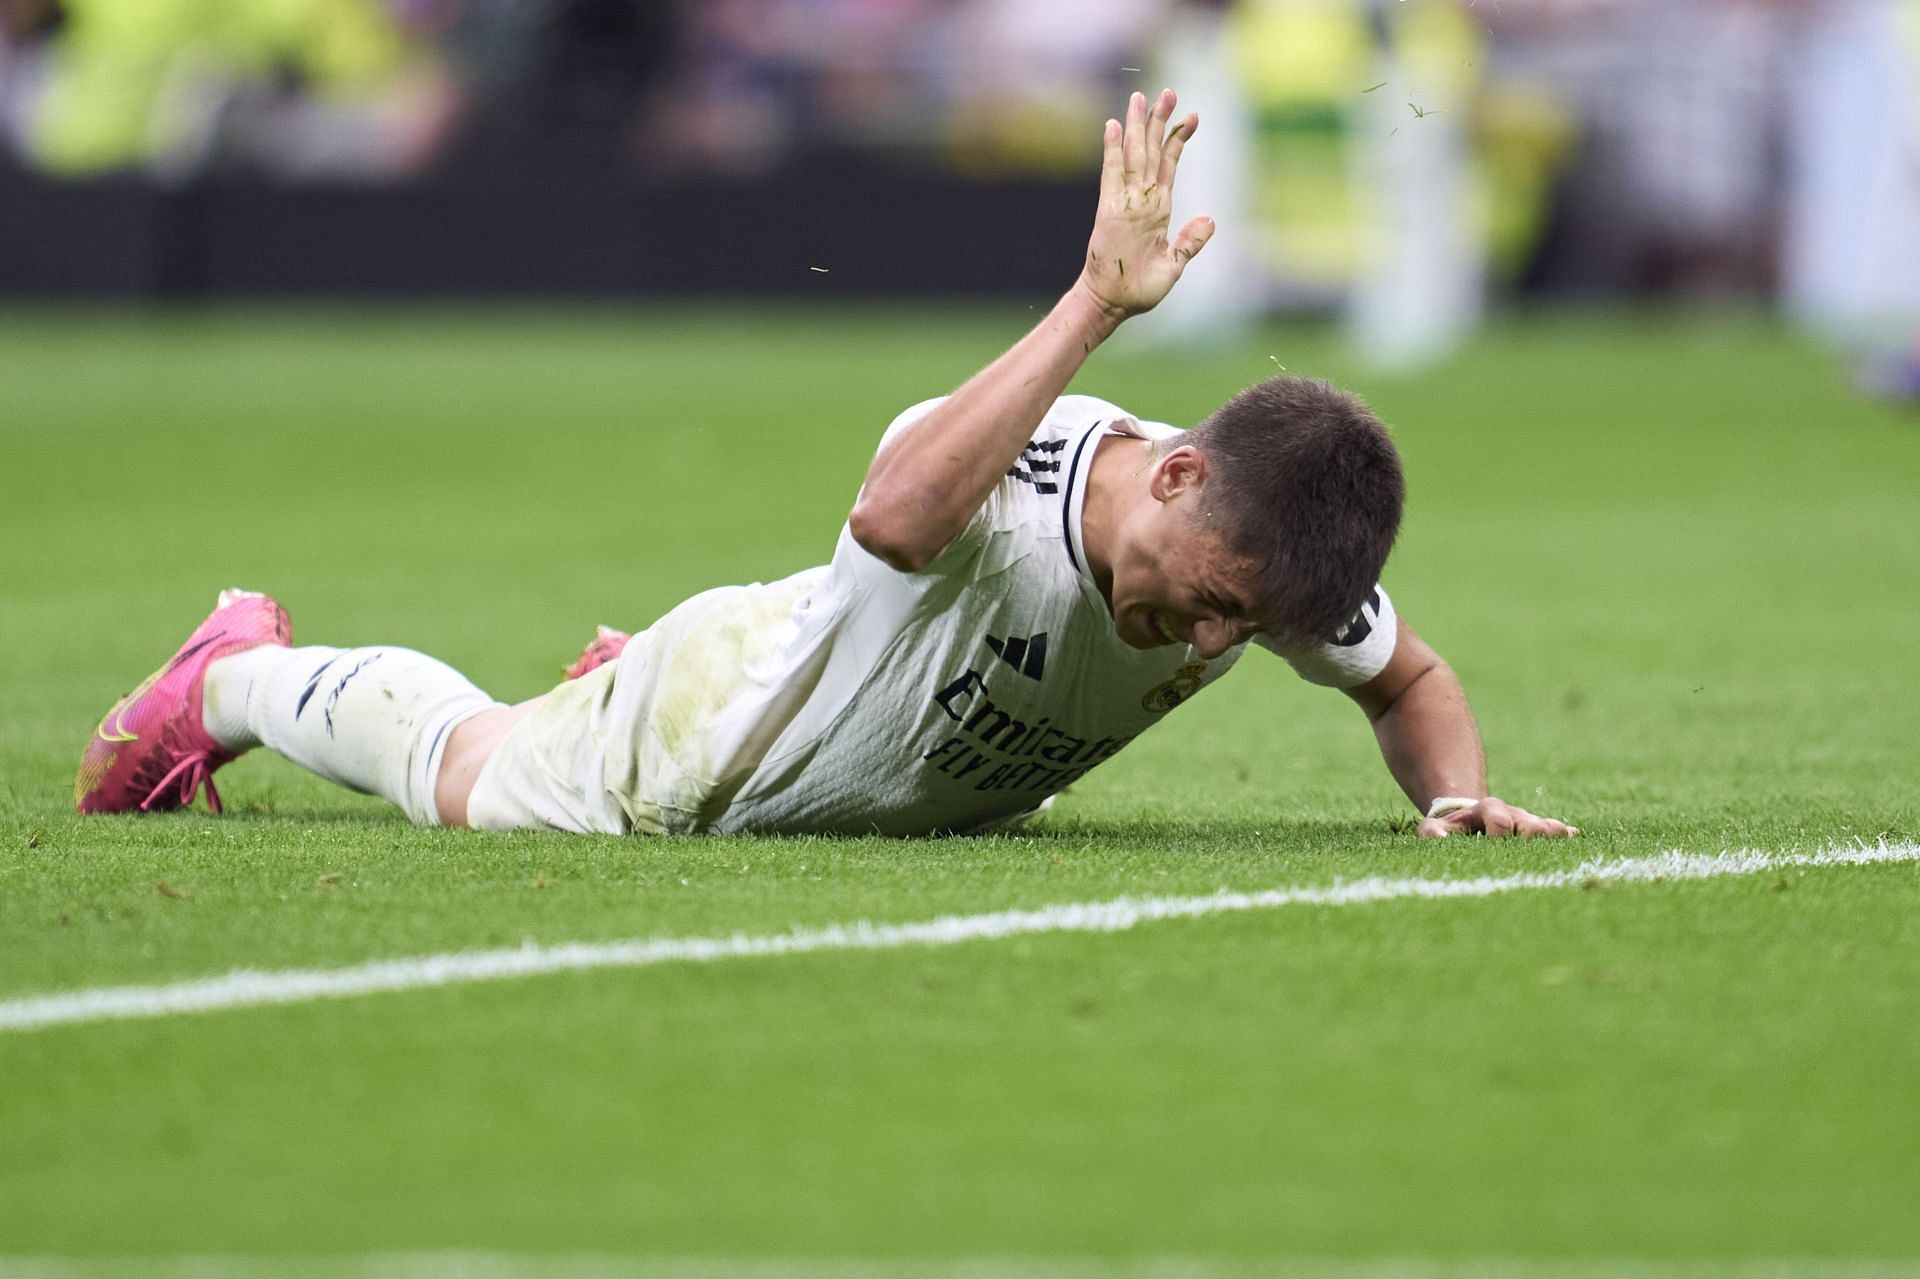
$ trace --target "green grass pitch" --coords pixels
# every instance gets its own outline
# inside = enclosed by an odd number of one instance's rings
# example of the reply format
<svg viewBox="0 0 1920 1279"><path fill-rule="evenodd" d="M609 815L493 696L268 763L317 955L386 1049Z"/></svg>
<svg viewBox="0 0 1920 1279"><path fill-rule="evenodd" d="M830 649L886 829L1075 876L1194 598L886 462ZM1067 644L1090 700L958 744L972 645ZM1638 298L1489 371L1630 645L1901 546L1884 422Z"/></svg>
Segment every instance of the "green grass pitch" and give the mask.
<svg viewBox="0 0 1920 1279"><path fill-rule="evenodd" d="M1288 328L1212 353L1100 352L1076 387L1181 423L1280 364L1354 385L1393 423L1410 466L1410 517L1386 581L1403 613L1454 662L1478 705L1499 794L1586 828L1575 844L1422 843L1389 828L1409 815L1353 706L1259 658L1072 790L1031 834L978 840L633 840L413 831L388 809L255 755L221 774L230 813L81 821L70 814L73 764L100 711L169 653L228 584L274 591L309 643L402 643L438 654L508 701L548 687L601 621L636 628L701 587L786 574L827 556L877 435L898 408L956 385L1032 318L1021 306L980 310L8 311L0 324L0 998L542 942L773 933L845 922L1398 876L1504 875L1677 849L1789 851L1920 836L1920 420L1854 400L1824 353L1758 320L1621 316L1508 321L1437 373L1369 378L1321 331ZM274 1007L0 1034L1 1273L1016 1275L1909 1273L1920 1264L1920 869L1911 863L1242 914L948 946L587 972Z"/></svg>

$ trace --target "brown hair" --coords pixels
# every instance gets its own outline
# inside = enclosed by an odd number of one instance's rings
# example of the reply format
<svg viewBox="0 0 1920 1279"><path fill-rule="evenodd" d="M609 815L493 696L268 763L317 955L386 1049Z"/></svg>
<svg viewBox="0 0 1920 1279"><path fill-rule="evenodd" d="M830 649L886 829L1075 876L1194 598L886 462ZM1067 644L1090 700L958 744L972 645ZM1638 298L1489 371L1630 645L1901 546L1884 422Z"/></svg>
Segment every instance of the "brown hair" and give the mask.
<svg viewBox="0 0 1920 1279"><path fill-rule="evenodd" d="M1404 504L1404 481L1399 456L1385 427L1362 400L1323 381L1279 375L1244 389L1173 444L1193 444L1209 462L1207 507L1230 552L1261 564L1259 588L1263 620L1281 642L1304 645L1328 642L1352 619L1377 582L1397 534Z"/></svg>

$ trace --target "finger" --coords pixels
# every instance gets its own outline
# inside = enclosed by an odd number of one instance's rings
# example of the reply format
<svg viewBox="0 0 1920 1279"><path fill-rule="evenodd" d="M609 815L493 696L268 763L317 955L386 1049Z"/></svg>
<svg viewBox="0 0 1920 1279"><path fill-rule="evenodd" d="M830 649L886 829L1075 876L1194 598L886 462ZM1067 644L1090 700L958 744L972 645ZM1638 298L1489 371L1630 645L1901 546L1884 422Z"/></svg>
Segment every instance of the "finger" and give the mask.
<svg viewBox="0 0 1920 1279"><path fill-rule="evenodd" d="M1203 215L1191 219L1183 225L1170 246L1170 252L1183 270L1186 264L1205 247L1215 233L1216 225L1213 219Z"/></svg>
<svg viewBox="0 0 1920 1279"><path fill-rule="evenodd" d="M1199 120L1197 113L1190 113L1187 117L1174 126L1161 150L1156 181L1170 193L1182 151L1197 129Z"/></svg>
<svg viewBox="0 0 1920 1279"><path fill-rule="evenodd" d="M1539 836L1549 836L1558 832L1552 829L1561 825L1551 819L1544 818L1518 807L1511 808L1515 821L1515 833L1524 839Z"/></svg>
<svg viewBox="0 0 1920 1279"><path fill-rule="evenodd" d="M1116 197L1124 185L1124 162L1122 142L1123 127L1118 120L1109 119L1104 125L1101 183L1101 193L1103 197Z"/></svg>
<svg viewBox="0 0 1920 1279"><path fill-rule="evenodd" d="M1454 833L1454 829L1443 819L1435 818L1426 818L1419 823L1416 829L1417 835L1422 838L1445 838Z"/></svg>
<svg viewBox="0 0 1920 1279"><path fill-rule="evenodd" d="M1147 107L1144 96L1136 91L1130 97L1126 115L1123 141L1124 153L1124 177L1130 183L1140 181L1145 171L1145 120Z"/></svg>
<svg viewBox="0 0 1920 1279"><path fill-rule="evenodd" d="M1558 819L1540 817L1529 814L1529 819L1537 825L1530 833L1537 836L1557 838L1568 837L1578 834L1578 829Z"/></svg>
<svg viewBox="0 0 1920 1279"><path fill-rule="evenodd" d="M1172 89L1165 89L1154 99L1148 116L1143 137L1144 147L1143 166L1141 172L1142 181L1149 184L1156 184L1167 125L1177 100Z"/></svg>
<svg viewBox="0 0 1920 1279"><path fill-rule="evenodd" d="M1479 824L1484 834L1491 837L1503 837L1513 835L1517 829L1514 811L1498 799L1489 797L1483 800L1472 810L1466 810L1477 814Z"/></svg>

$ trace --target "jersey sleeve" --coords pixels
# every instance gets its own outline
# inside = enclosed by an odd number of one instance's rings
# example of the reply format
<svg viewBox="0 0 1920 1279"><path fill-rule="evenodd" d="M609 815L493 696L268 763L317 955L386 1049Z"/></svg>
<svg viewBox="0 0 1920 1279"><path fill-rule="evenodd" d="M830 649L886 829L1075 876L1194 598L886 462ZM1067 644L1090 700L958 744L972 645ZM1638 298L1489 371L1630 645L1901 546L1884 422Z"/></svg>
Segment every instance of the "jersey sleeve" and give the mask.
<svg viewBox="0 0 1920 1279"><path fill-rule="evenodd" d="M1254 641L1282 656L1304 680L1327 687L1352 688L1373 678L1384 669L1393 653L1397 638L1397 616L1385 589L1377 585L1351 621L1331 641L1303 651L1280 648L1263 635Z"/></svg>
<svg viewBox="0 0 1920 1279"><path fill-rule="evenodd" d="M1002 521L1006 498L1004 481L994 489L971 518L966 528L926 568L911 576L932 575L936 577L951 571L969 558L971 552L978 549ZM905 431L937 409L948 397L942 396L923 401L904 410L889 425L876 448L876 456Z"/></svg>
<svg viewBox="0 0 1920 1279"><path fill-rule="evenodd" d="M908 428L928 415L946 401L947 396L939 396L914 404L896 416L883 434L876 448L876 455L883 450Z"/></svg>

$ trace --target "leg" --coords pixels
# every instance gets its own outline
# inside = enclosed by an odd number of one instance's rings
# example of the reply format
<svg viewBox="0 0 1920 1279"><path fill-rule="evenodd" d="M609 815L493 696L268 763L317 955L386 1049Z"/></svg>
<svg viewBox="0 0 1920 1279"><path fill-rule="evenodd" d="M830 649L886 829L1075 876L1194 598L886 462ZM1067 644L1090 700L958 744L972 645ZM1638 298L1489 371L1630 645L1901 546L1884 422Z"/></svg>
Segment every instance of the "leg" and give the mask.
<svg viewBox="0 0 1920 1279"><path fill-rule="evenodd" d="M446 747L435 784L434 799L440 823L452 827L468 826L468 799L482 770L505 735L539 704L540 699L533 699L513 706L484 711L464 721L453 729Z"/></svg>
<svg viewBox="0 0 1920 1279"><path fill-rule="evenodd" d="M211 774L244 752L263 743L319 777L395 802L418 825L467 825L467 796L499 741L537 702L506 708L443 663L412 650L390 647L290 648L291 630L283 609L269 597L253 592L224 591L215 610L169 662L106 712L83 756L74 790L77 809L97 813L181 808L204 787L212 810L221 810Z"/></svg>
<svg viewBox="0 0 1920 1279"><path fill-rule="evenodd" d="M378 795L398 805L418 825L439 825L438 778L453 736L470 720L506 709L453 669L424 654L398 647L372 646L349 649L319 647L254 649L210 664L206 677L205 725L209 733L235 753L261 743L316 775L358 791Z"/></svg>
<svg viewBox="0 0 1920 1279"><path fill-rule="evenodd" d="M452 732L439 772L434 797L440 823L452 827L468 826L468 800L481 771L505 735L540 703L538 698L512 706L486 711L458 725ZM630 638L629 634L602 625L580 658L563 672L567 680L578 679L619 656Z"/></svg>

